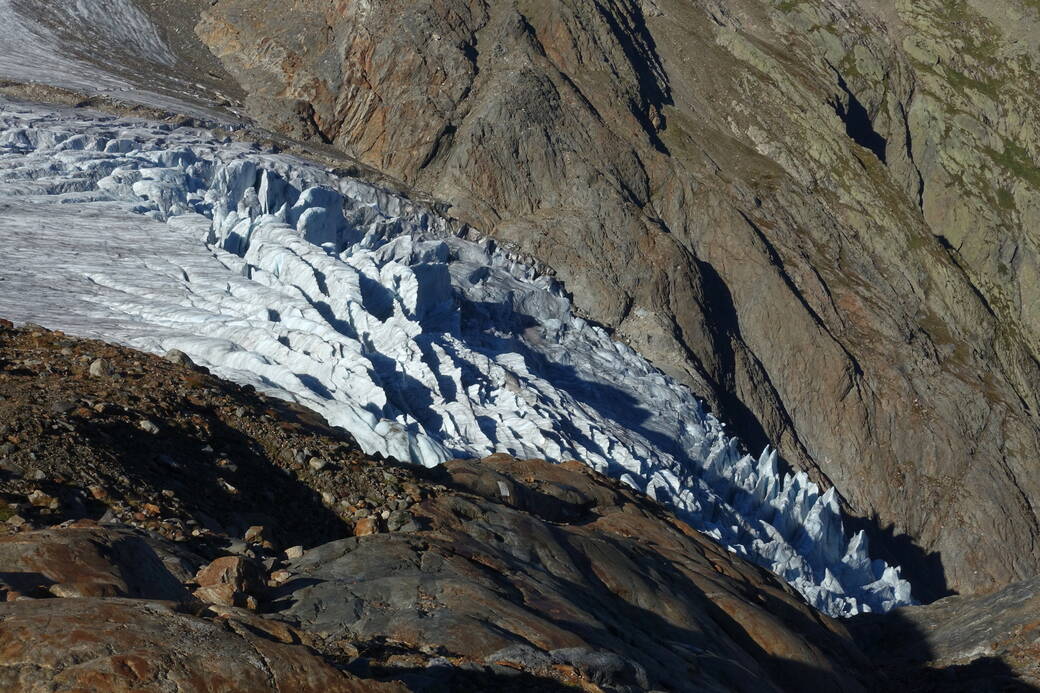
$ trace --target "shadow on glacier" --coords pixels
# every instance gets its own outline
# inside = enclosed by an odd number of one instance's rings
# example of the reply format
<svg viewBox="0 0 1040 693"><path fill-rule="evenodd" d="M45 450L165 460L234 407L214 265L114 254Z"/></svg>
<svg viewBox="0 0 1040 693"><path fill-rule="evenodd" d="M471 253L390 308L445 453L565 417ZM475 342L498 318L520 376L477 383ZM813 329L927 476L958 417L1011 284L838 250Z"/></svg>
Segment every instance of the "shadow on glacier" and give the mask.
<svg viewBox="0 0 1040 693"><path fill-rule="evenodd" d="M853 515L842 498L843 519L847 535L863 529L868 537L872 555L894 565L900 565L904 576L911 584L914 597L924 603L952 594L948 586L940 552L930 552L920 546L908 535L895 533L893 526L883 527L876 514L869 517ZM718 372L725 378L735 378L737 367L733 344L744 344L737 313L730 290L725 281L710 263L698 260L696 264L701 276L705 300L705 315L707 324L712 325L712 347L719 360ZM771 442L762 422L751 408L730 388L713 379L709 374L709 382L720 399L721 410L718 415L731 423L735 431L750 449L761 449ZM777 456L781 475L791 472L793 467L785 458ZM796 288L791 287L796 296L801 297Z"/></svg>
<svg viewBox="0 0 1040 693"><path fill-rule="evenodd" d="M387 403L392 409L388 411L385 406L382 415L388 418L396 418L397 413L407 413L414 417L430 436L436 439L443 426L443 417L433 409L434 401L430 393L430 389L420 381L397 368L397 361L374 350L367 350L365 355L375 368L379 379L387 398ZM404 427L412 433L420 432L419 426L412 424ZM457 452L453 451L456 456L464 456Z"/></svg>
<svg viewBox="0 0 1040 693"><path fill-rule="evenodd" d="M535 317L513 311L511 307L497 303L473 302L460 297L463 335L468 347L492 359L498 355L514 353L522 356L528 370L606 419L621 425L639 435L659 451L672 456L687 469L700 470L703 465L694 459L670 436L646 425L653 415L629 392L610 384L587 379L573 366L556 362L533 348L522 335L525 330L541 325ZM609 459L609 453L563 418L560 423L570 437L582 446ZM738 492L752 497L744 491L733 486L731 497L736 497Z"/></svg>
<svg viewBox="0 0 1040 693"><path fill-rule="evenodd" d="M762 519L783 533L782 524L776 521L777 515L756 496L716 471L705 468L704 461L694 459L679 441L651 425L654 414L629 392L612 384L590 379L573 366L557 362L532 347L523 334L540 324L536 318L517 311L507 303L475 302L459 295L462 335L468 347L492 359L501 354L519 354L531 374L540 377L581 405L637 434L658 451L670 455L692 477L698 477L738 513L763 512ZM947 593L940 559L936 553L930 554L913 545L906 536L895 538L890 530L887 534L875 518L873 522L843 513L845 543L860 529L865 529L872 546L882 549L878 554L892 564L908 564L911 583L919 600L932 600ZM619 472L626 471L612 462L610 453L562 417L559 423L560 433L570 439L560 441L561 447L574 449L576 444L606 459ZM818 555L822 544L811 536L804 527L798 527L786 540L805 556ZM699 516L678 508L673 508L682 518L705 530L726 518ZM812 564L815 579L823 580L825 564ZM785 460L778 471L781 478L795 472ZM749 558L769 569L769 562L752 554ZM659 492L651 495L657 500L668 504L667 496ZM914 578L923 581L919 595ZM475 371L471 377L481 377Z"/></svg>

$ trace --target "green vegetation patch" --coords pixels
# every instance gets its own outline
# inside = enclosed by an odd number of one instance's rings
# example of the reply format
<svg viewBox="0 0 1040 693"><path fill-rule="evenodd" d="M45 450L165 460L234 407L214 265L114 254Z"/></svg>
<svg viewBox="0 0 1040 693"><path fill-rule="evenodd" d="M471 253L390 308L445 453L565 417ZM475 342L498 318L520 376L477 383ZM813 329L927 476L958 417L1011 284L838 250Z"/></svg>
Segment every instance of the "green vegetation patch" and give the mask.
<svg viewBox="0 0 1040 693"><path fill-rule="evenodd" d="M1003 152L999 152L991 148L985 148L987 155L996 163L1018 179L1026 182L1035 187L1040 188L1040 171L1032 155L1025 148L1013 141L1005 138L1003 142Z"/></svg>

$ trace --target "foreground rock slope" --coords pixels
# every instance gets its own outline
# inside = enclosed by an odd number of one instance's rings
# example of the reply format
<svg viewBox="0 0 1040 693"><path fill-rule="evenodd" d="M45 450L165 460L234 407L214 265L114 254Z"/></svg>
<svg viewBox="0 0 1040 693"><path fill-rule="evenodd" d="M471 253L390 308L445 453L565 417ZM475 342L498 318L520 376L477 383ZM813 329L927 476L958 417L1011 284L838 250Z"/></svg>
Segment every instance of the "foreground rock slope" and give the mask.
<svg viewBox="0 0 1040 693"><path fill-rule="evenodd" d="M788 586L685 526L661 506L578 463L559 465L505 458L455 462L431 471L362 456L352 440L311 415L208 376L177 353L168 360L31 327L0 330L0 413L3 423L0 544L0 686L6 689L165 690L239 690L360 690L357 676L411 689L600 690L788 690L808 680L832 690L864 690L862 660L843 626L808 607Z"/></svg>
<svg viewBox="0 0 1040 693"><path fill-rule="evenodd" d="M221 0L201 13L197 33L243 87L247 112L290 136L326 142L452 204L452 214L539 258L558 273L579 306L664 369L696 387L753 447L774 440L790 463L839 488L846 504L886 544L924 599L999 586L1038 572L1037 383L1037 214L1035 49L1040 22L1035 5L1015 0L910 3L634 0L497 3L462 1L297 3L288 14L277 1Z"/></svg>
<svg viewBox="0 0 1040 693"><path fill-rule="evenodd" d="M559 465L498 455L482 460L455 460L433 471L361 454L352 438L309 412L212 377L176 351L165 359L32 326L18 329L0 320L0 688L7 690L305 691L578 690L802 691L809 685L830 691L949 690L960 681L963 690L1028 690L1035 682L1035 580L985 598L962 598L839 622L815 611L776 577L730 553L650 499L574 461Z"/></svg>

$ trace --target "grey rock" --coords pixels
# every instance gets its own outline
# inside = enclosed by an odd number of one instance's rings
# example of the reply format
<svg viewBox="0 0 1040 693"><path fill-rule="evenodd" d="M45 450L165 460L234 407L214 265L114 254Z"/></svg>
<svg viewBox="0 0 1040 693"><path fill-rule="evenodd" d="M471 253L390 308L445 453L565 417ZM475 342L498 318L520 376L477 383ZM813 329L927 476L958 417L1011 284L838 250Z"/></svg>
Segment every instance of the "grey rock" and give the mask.
<svg viewBox="0 0 1040 693"><path fill-rule="evenodd" d="M320 544L292 563L292 579L271 589L269 597L276 618L292 621L305 631L366 642L410 642L417 650L486 662L495 672L503 652L518 652L511 675L546 675L557 666L572 667L580 676L618 690L730 690L752 685L751 690L768 690L785 676L824 690L862 690L852 673L860 666L841 625L814 612L766 572L750 566L697 533L683 530L659 507L594 473L546 463L494 459L446 464L455 488L487 469L510 480L519 497L538 495L523 479L537 479L537 493L578 494L587 501L586 514L571 523L545 521L532 513L503 504L497 489L486 495L451 490L422 504L429 530L418 534L378 534ZM460 516L460 503L478 510ZM769 596L760 602L750 595L760 590ZM799 623L797 637L788 629Z"/></svg>
<svg viewBox="0 0 1040 693"><path fill-rule="evenodd" d="M197 364L185 353L183 351L176 349L171 349L164 354L163 358L167 361L179 365L194 369L198 368Z"/></svg>
<svg viewBox="0 0 1040 693"><path fill-rule="evenodd" d="M412 518L409 512L398 510L391 513L387 513L386 521L388 530L392 532L400 531L405 526L412 522Z"/></svg>
<svg viewBox="0 0 1040 693"><path fill-rule="evenodd" d="M104 377L112 375L113 373L111 366L105 359L98 358L91 363L88 370L89 374L94 377Z"/></svg>

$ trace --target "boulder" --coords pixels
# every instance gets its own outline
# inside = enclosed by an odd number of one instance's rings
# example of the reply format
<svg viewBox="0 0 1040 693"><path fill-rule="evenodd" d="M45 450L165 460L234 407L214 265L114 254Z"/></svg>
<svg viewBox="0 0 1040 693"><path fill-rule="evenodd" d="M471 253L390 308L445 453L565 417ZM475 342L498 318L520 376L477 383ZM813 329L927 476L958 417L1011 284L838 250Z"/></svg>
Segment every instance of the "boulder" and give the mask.
<svg viewBox="0 0 1040 693"><path fill-rule="evenodd" d="M182 582L190 577L182 551L165 542L131 530L97 527L93 528L57 528L26 532L0 539L0 579L20 593L30 595L44 593L61 597L133 597L181 602L188 596Z"/></svg>
<svg viewBox="0 0 1040 693"><path fill-rule="evenodd" d="M200 570L195 577L195 582L200 586L194 592L195 597L204 602L229 606L242 606L247 604L250 596L255 597L255 593L264 588L265 581L263 570L254 560L240 556L226 556L215 560Z"/></svg>

